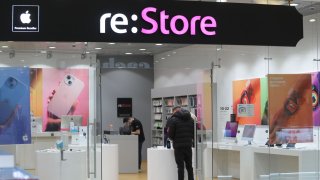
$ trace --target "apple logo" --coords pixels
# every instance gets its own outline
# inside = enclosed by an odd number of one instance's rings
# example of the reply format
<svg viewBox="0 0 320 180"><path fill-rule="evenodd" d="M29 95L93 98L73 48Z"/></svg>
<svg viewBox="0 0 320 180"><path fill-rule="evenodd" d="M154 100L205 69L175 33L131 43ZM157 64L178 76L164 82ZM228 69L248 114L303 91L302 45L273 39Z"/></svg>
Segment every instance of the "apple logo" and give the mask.
<svg viewBox="0 0 320 180"><path fill-rule="evenodd" d="M31 17L30 19L31 13L30 15L28 9L26 12L21 14L20 17L21 22L24 24L29 24L31 21Z"/></svg>

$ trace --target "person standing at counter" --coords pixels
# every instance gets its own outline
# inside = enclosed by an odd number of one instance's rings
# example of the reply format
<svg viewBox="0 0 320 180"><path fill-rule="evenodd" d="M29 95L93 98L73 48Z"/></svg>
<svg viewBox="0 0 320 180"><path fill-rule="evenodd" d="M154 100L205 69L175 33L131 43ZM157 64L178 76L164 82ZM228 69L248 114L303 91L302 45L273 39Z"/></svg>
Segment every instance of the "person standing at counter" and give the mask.
<svg viewBox="0 0 320 180"><path fill-rule="evenodd" d="M131 133L132 135L136 135L140 136L138 138L138 144L139 142L138 146L139 150L138 148L138 155L139 159L138 164L139 172L141 172L141 154L143 142L145 141L145 138L142 124L138 119L131 117L130 116L129 121L131 129Z"/></svg>
<svg viewBox="0 0 320 180"><path fill-rule="evenodd" d="M124 123L123 127L120 127L119 130L120 135L131 135L131 130L129 122L129 118L128 117L124 117L126 118L123 118L123 125Z"/></svg>
<svg viewBox="0 0 320 180"><path fill-rule="evenodd" d="M188 180L194 180L193 170L192 163L192 150L194 135L194 120L193 120L189 111L184 109L180 109L180 110L174 113L172 117L172 123L170 124L169 131L169 137L173 142L173 144L175 159L178 169L178 180L184 180L184 164L185 164L188 174Z"/></svg>

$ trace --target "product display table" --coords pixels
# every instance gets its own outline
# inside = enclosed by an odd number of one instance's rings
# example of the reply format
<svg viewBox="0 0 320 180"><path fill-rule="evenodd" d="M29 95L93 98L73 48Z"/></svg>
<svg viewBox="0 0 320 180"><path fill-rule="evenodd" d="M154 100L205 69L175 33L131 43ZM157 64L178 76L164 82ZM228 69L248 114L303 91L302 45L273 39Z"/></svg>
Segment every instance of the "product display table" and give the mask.
<svg viewBox="0 0 320 180"><path fill-rule="evenodd" d="M317 165L318 161L316 159L319 155L319 151L311 148L303 148L289 149L274 147L270 147L254 145L249 145L229 143L208 143L204 153L204 173L206 178L216 177L219 175L230 175L234 178L249 180L254 180L259 179L261 175L268 175L271 173L317 172ZM304 178L299 178L299 180L304 180Z"/></svg>
<svg viewBox="0 0 320 180"><path fill-rule="evenodd" d="M97 144L97 150L96 155L97 161L96 159L97 175L97 179L101 179L101 168L102 170L102 180L118 180L119 176L119 160L118 145L116 144ZM70 149L87 151L87 146L83 145L69 145ZM91 159L92 158L94 157L93 149L94 148L90 147L90 167L94 167L94 160ZM101 166L102 163L102 168Z"/></svg>
<svg viewBox="0 0 320 180"><path fill-rule="evenodd" d="M40 180L69 180L73 179L80 180L86 180L87 176L86 171L87 173L86 158L86 153L84 150L80 150L64 151L64 157L61 161L61 154L59 150L51 149L36 151L37 163L37 174Z"/></svg>
<svg viewBox="0 0 320 180"><path fill-rule="evenodd" d="M0 168L13 168L15 163L14 162L14 157L13 155L3 151L0 151Z"/></svg>
<svg viewBox="0 0 320 180"><path fill-rule="evenodd" d="M177 167L174 156L174 150L172 149L167 149L163 147L160 146L156 148L148 148L147 152L148 160L148 165L147 163L148 169L148 180L175 180L178 178L177 171ZM185 179L188 179L186 173L185 171ZM194 151L193 153L193 161L195 156Z"/></svg>
<svg viewBox="0 0 320 180"><path fill-rule="evenodd" d="M3 180L22 180L20 179L27 180L38 180L38 178L31 175L25 171L19 168L13 167L11 168L0 168L0 179Z"/></svg>

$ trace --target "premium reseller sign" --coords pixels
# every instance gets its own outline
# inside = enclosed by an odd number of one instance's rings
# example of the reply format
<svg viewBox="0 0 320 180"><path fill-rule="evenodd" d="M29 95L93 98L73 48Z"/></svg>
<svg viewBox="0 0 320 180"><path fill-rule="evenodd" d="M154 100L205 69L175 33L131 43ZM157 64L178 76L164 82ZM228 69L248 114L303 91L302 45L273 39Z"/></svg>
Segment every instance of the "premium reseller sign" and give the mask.
<svg viewBox="0 0 320 180"><path fill-rule="evenodd" d="M303 38L303 32L302 15L298 13L294 7L250 4L225 3L190 1L186 2L182 1L164 1L155 2L128 0L106 1L81 1L77 2L69 1L28 1L0 0L0 14L2 18L2 22L0 28L0 41L56 41L121 42L164 43L209 44L257 45L295 46L299 40Z"/></svg>

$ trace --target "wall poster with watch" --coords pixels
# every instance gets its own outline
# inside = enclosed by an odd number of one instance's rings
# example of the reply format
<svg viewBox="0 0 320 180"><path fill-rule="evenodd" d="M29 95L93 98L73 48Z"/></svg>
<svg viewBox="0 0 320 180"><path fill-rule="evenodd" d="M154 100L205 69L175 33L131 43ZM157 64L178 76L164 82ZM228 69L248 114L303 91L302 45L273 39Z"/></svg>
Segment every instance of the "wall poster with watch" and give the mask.
<svg viewBox="0 0 320 180"><path fill-rule="evenodd" d="M311 74L269 74L268 77L269 105L270 125L269 136L271 144L298 143L309 142L313 142L313 132L312 97L312 91Z"/></svg>

